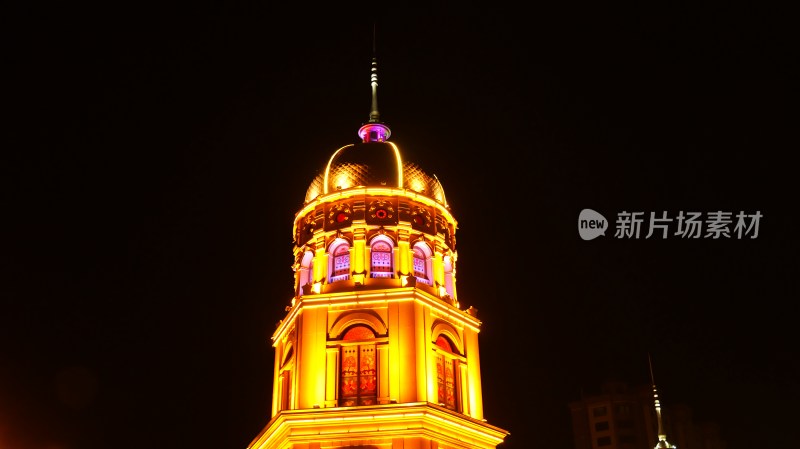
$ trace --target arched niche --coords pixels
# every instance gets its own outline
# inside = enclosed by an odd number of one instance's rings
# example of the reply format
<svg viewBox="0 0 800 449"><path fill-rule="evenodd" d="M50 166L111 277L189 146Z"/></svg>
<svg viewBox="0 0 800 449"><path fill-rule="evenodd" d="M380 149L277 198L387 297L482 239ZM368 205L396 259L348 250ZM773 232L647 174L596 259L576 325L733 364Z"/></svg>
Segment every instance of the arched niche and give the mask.
<svg viewBox="0 0 800 449"><path fill-rule="evenodd" d="M328 334L329 339L338 339L346 329L357 324L365 325L371 328L378 337L387 335L388 328L377 312L366 310L343 313L335 320L329 329Z"/></svg>

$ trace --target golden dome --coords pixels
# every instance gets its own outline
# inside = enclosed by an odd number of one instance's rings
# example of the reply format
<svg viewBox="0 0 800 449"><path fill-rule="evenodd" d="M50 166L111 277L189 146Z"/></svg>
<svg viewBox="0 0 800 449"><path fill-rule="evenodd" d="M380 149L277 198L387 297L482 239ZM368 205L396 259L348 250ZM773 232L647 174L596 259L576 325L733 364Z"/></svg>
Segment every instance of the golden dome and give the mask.
<svg viewBox="0 0 800 449"><path fill-rule="evenodd" d="M430 176L414 163L402 160L399 150L394 143L385 142L363 142L345 146L334 152L323 170L312 182L307 191L305 199L306 204L321 195L351 188L376 187L385 187L409 190L429 197L447 207L447 203L442 185L435 176Z"/></svg>

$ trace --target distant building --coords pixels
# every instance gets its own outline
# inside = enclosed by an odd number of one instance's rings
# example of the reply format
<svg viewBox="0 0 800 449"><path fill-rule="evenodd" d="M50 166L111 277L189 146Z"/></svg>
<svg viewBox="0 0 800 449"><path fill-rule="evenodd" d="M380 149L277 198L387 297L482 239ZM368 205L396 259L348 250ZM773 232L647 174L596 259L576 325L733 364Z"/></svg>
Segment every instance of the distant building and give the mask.
<svg viewBox="0 0 800 449"><path fill-rule="evenodd" d="M662 410L653 385L631 387L621 382L605 382L597 394L585 395L580 399L569 404L572 420L574 449L661 449L666 448L689 449L725 449L725 445L720 436L719 427L713 422L700 423L694 422L691 409L685 405L679 404L671 405ZM665 435L670 435L668 443Z"/></svg>

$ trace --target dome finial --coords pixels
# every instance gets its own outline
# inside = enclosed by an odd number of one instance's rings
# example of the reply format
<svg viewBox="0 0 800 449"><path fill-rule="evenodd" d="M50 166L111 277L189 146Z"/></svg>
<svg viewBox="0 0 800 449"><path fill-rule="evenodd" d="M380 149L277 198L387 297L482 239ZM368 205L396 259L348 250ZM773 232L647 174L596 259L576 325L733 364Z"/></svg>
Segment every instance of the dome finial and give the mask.
<svg viewBox="0 0 800 449"><path fill-rule="evenodd" d="M376 26L373 22L373 53L371 65L371 74L370 78L372 98L371 99L371 108L368 122L359 129L358 134L363 142L382 142L388 140L391 133L390 129L380 121L380 115L378 110L377 93L378 80L377 71L376 44Z"/></svg>
<svg viewBox="0 0 800 449"><path fill-rule="evenodd" d="M372 100L369 123L378 123L380 119L377 100L377 90L378 82L377 69L376 46L376 26L373 22L373 53L371 67L371 78Z"/></svg>

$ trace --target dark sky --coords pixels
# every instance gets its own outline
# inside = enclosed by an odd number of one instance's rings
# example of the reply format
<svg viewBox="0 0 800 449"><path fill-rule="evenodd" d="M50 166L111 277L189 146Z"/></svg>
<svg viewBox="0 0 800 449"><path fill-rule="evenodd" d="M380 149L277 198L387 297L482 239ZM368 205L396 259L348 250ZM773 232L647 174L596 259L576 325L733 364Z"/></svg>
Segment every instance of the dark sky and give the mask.
<svg viewBox="0 0 800 449"><path fill-rule="evenodd" d="M462 306L476 306L484 325L480 336L485 413L489 422L512 432L503 448L573 448L567 404L611 378L637 385L649 383L648 357L650 353L663 405L689 404L697 421L717 421L730 449L793 446L800 389L796 331L798 255L794 108L788 14L745 3L720 1L638 5L576 4L470 7L458 3L399 9L252 6L64 4L9 10L4 56L6 121L2 168L4 224L0 292L0 443L4 449L244 448L269 420L273 353L269 339L292 296L292 221L314 176L335 149L354 140L369 111L369 69L373 22L377 23L380 111L405 157L439 177L458 223L458 297ZM613 221L624 212L731 211L763 214L757 239L614 238ZM606 236L584 242L577 233L578 213L593 208L613 223Z"/></svg>

